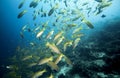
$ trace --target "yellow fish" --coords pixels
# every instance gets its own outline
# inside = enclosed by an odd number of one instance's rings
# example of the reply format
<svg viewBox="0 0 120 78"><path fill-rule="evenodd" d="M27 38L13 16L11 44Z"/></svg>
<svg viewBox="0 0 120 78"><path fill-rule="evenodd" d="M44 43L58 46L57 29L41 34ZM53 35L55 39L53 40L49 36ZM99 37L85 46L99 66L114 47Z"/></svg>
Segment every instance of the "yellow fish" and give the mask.
<svg viewBox="0 0 120 78"><path fill-rule="evenodd" d="M63 31L60 31L62 32L57 33L54 38L54 41L58 39L63 33Z"/></svg>
<svg viewBox="0 0 120 78"><path fill-rule="evenodd" d="M52 56L48 58L44 58L39 61L38 65L41 65L53 60L53 57Z"/></svg>
<svg viewBox="0 0 120 78"><path fill-rule="evenodd" d="M24 61L31 59L33 56L31 55L29 55L25 57L21 60Z"/></svg>
<svg viewBox="0 0 120 78"><path fill-rule="evenodd" d="M51 73L49 77L46 78L54 78L53 74Z"/></svg>
<svg viewBox="0 0 120 78"><path fill-rule="evenodd" d="M38 78L43 75L43 73L47 72L47 70L45 69L41 70L43 71L39 71L35 73L32 77L33 78Z"/></svg>
<svg viewBox="0 0 120 78"><path fill-rule="evenodd" d="M70 59L64 55L65 61L66 61L68 65L72 66L73 65Z"/></svg>
<svg viewBox="0 0 120 78"><path fill-rule="evenodd" d="M73 32L73 34L77 32L78 32L83 29L81 25L80 27L75 29Z"/></svg>
<svg viewBox="0 0 120 78"><path fill-rule="evenodd" d="M57 45L58 45L63 41L64 37L63 35L56 44Z"/></svg>
<svg viewBox="0 0 120 78"><path fill-rule="evenodd" d="M53 29L52 31L50 31L46 37L47 39L51 39L49 38L53 35L54 31Z"/></svg>
<svg viewBox="0 0 120 78"><path fill-rule="evenodd" d="M51 61L50 61L46 64L50 67L51 67L52 71L53 70L59 71L59 69L58 65Z"/></svg>
<svg viewBox="0 0 120 78"><path fill-rule="evenodd" d="M18 14L17 18L21 18L27 11L28 10L24 10Z"/></svg>
<svg viewBox="0 0 120 78"><path fill-rule="evenodd" d="M71 46L73 41L69 41L65 43L64 46L64 51L66 51L67 47L67 46Z"/></svg>
<svg viewBox="0 0 120 78"><path fill-rule="evenodd" d="M43 33L45 30L45 28L42 29L42 30L37 33L36 38L40 38Z"/></svg>
<svg viewBox="0 0 120 78"><path fill-rule="evenodd" d="M80 38L76 38L73 45L73 49L75 49L75 48L78 44L80 40Z"/></svg>
<svg viewBox="0 0 120 78"><path fill-rule="evenodd" d="M63 56L63 54L60 54L55 61L55 64L58 64L61 60Z"/></svg>
<svg viewBox="0 0 120 78"><path fill-rule="evenodd" d="M93 29L94 27L91 22L85 19L85 18L81 20L83 21L81 22L84 22L89 28Z"/></svg>
<svg viewBox="0 0 120 78"><path fill-rule="evenodd" d="M54 52L58 54L61 54L60 50L58 49L54 43L50 44L48 41L46 44L47 48L48 47Z"/></svg>
<svg viewBox="0 0 120 78"><path fill-rule="evenodd" d="M32 67L38 64L36 63L32 63L28 65L28 67Z"/></svg>

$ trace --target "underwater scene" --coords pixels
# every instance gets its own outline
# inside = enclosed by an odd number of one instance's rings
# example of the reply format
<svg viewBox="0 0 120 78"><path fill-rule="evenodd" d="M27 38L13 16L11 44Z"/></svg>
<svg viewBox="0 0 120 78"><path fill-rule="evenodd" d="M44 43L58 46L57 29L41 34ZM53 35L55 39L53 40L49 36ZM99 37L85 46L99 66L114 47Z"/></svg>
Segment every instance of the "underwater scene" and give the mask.
<svg viewBox="0 0 120 78"><path fill-rule="evenodd" d="M120 0L0 0L0 78L120 78Z"/></svg>

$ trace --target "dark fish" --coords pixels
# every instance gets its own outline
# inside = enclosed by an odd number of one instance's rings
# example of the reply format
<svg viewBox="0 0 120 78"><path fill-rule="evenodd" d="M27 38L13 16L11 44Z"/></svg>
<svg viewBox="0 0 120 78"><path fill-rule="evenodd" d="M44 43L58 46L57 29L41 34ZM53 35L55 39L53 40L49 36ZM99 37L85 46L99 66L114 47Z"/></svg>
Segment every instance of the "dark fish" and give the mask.
<svg viewBox="0 0 120 78"><path fill-rule="evenodd" d="M33 19L34 21L37 17L36 13L33 17Z"/></svg>
<svg viewBox="0 0 120 78"><path fill-rule="evenodd" d="M17 18L21 18L27 11L28 10L24 10L18 14Z"/></svg>
<svg viewBox="0 0 120 78"><path fill-rule="evenodd" d="M19 4L18 9L22 8L24 3L25 3L25 0L24 0Z"/></svg>
<svg viewBox="0 0 120 78"><path fill-rule="evenodd" d="M72 21L74 21L78 20L81 16L82 15L78 15L78 16L72 19Z"/></svg>
<svg viewBox="0 0 120 78"><path fill-rule="evenodd" d="M44 17L46 17L46 13L44 11L43 16Z"/></svg>
<svg viewBox="0 0 120 78"><path fill-rule="evenodd" d="M107 16L103 14L101 17L103 18Z"/></svg>
<svg viewBox="0 0 120 78"><path fill-rule="evenodd" d="M51 8L48 14L48 16L51 16L55 10L56 9L59 7L59 4L56 4L55 6Z"/></svg>
<svg viewBox="0 0 120 78"><path fill-rule="evenodd" d="M53 8L49 11L48 16L51 16L53 13L54 12L54 8Z"/></svg>
<svg viewBox="0 0 120 78"><path fill-rule="evenodd" d="M94 1L101 2L102 2L102 0L96 0Z"/></svg>
<svg viewBox="0 0 120 78"><path fill-rule="evenodd" d="M23 32L20 32L20 36L23 40L24 37Z"/></svg>
<svg viewBox="0 0 120 78"><path fill-rule="evenodd" d="M66 0L64 1L66 8L68 6L67 3L67 1Z"/></svg>
<svg viewBox="0 0 120 78"><path fill-rule="evenodd" d="M35 8L38 4L40 0L34 0L30 3L29 7L31 7Z"/></svg>
<svg viewBox="0 0 120 78"><path fill-rule="evenodd" d="M32 31L29 27L28 30L28 32L31 32Z"/></svg>
<svg viewBox="0 0 120 78"><path fill-rule="evenodd" d="M94 27L91 22L85 19L85 18L81 20L83 21L81 22L84 22L89 28L93 29Z"/></svg>

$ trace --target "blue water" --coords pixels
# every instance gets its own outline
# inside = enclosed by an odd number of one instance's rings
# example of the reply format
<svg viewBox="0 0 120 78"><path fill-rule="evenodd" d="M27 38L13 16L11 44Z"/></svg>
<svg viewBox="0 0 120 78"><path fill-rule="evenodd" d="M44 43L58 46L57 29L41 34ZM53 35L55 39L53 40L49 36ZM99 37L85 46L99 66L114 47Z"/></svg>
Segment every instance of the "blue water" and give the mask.
<svg viewBox="0 0 120 78"><path fill-rule="evenodd" d="M19 0L1 0L0 3L0 65L1 69L0 72L5 70L4 69L3 70L4 66L9 64L8 60L7 59L14 55L15 51L16 51L16 47L19 45L22 46L26 46L23 44L29 45L25 43L27 43L27 40L30 41L33 39L29 36L26 36L25 40L21 39L20 35L19 34L21 30L22 26L29 22L31 26L32 25L33 25L35 21L36 23L40 21L40 22L44 22L48 20L44 18L41 20L42 19L37 19L34 21L30 20L32 19L32 15L31 14L33 10L33 9L28 7L30 2L32 1L30 0L31 1L25 0L27 1L23 7L19 11L18 6L21 1ZM105 27L107 29L109 29L109 25L111 25L107 22L111 21L111 24L116 23L113 21L117 21L120 22L120 9L119 4L120 6L120 0L113 0L112 2L113 4L109 7L105 8L105 10L100 14L96 16L92 15L89 15L91 16L86 18L89 19L95 27L93 28L95 29L91 29L87 31L82 31L86 33L86 34L85 38L82 39L87 39L89 40L90 37L94 35L97 35L97 32L99 35L99 31L104 31ZM17 17L18 13L22 11L23 10L25 9L29 10L29 13L22 17L23 18L18 19ZM115 27L111 27L111 28L115 29L120 27L116 27L116 26L118 26L120 26L120 25L115 25L115 26ZM102 18L101 15L104 14L107 16L104 18ZM39 6L36 7L39 8L40 8L40 4ZM50 9L47 7L46 5L46 9ZM48 16L47 18L50 20L50 19ZM87 41L88 40L83 40L83 41ZM3 76L4 72L2 74ZM29 33L28 35L30 35Z"/></svg>

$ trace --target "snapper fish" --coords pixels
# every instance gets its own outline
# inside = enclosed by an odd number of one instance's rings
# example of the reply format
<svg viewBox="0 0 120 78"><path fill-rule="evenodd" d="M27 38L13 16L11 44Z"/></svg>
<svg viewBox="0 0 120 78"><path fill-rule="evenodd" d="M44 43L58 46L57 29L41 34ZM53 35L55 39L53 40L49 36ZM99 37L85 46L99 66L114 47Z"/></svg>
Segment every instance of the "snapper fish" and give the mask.
<svg viewBox="0 0 120 78"><path fill-rule="evenodd" d="M18 14L17 18L21 18L27 11L28 10L24 10Z"/></svg>
<svg viewBox="0 0 120 78"><path fill-rule="evenodd" d="M29 56L25 56L22 60L23 61L25 61L33 58L33 56L31 55L27 55Z"/></svg>
<svg viewBox="0 0 120 78"><path fill-rule="evenodd" d="M80 40L80 38L76 38L73 44L73 49L75 49L75 48L78 44Z"/></svg>
<svg viewBox="0 0 120 78"><path fill-rule="evenodd" d="M62 60L63 54L60 54L55 61L55 64L57 64Z"/></svg>
<svg viewBox="0 0 120 78"><path fill-rule="evenodd" d="M51 39L49 38L53 35L54 31L55 30L51 30L46 37L46 39Z"/></svg>
<svg viewBox="0 0 120 78"><path fill-rule="evenodd" d="M54 7L52 7L48 13L48 16L51 16L55 10L55 8L56 10L59 6L58 2Z"/></svg>
<svg viewBox="0 0 120 78"><path fill-rule="evenodd" d="M44 58L39 61L38 65L41 65L53 60L53 57L52 56L48 58Z"/></svg>
<svg viewBox="0 0 120 78"><path fill-rule="evenodd" d="M66 63L71 66L73 65L73 64L70 59L66 56L64 54L63 58L64 56Z"/></svg>
<svg viewBox="0 0 120 78"><path fill-rule="evenodd" d="M34 0L30 3L29 7L31 7L35 8L38 4L40 1L41 0Z"/></svg>
<svg viewBox="0 0 120 78"><path fill-rule="evenodd" d="M63 33L63 31L59 32L55 35L54 40L54 41L58 39Z"/></svg>
<svg viewBox="0 0 120 78"><path fill-rule="evenodd" d="M43 33L45 30L45 28L42 29L42 30L37 33L36 38L40 38Z"/></svg>
<svg viewBox="0 0 120 78"><path fill-rule="evenodd" d="M53 70L59 71L59 69L58 65L51 61L50 61L46 64Z"/></svg>
<svg viewBox="0 0 120 78"><path fill-rule="evenodd" d="M79 27L72 31L74 32L72 32L73 34L78 32L83 29L81 25L80 27Z"/></svg>
<svg viewBox="0 0 120 78"><path fill-rule="evenodd" d="M60 50L58 49L54 43L50 44L48 41L46 44L46 46L50 48L54 53L61 54Z"/></svg>
<svg viewBox="0 0 120 78"><path fill-rule="evenodd" d="M65 43L64 46L64 51L66 51L67 47L72 45L73 41L69 41Z"/></svg>
<svg viewBox="0 0 120 78"><path fill-rule="evenodd" d="M47 72L47 70L45 69L38 71L35 73L34 74L32 77L33 78L38 78L43 75L43 73Z"/></svg>
<svg viewBox="0 0 120 78"><path fill-rule="evenodd" d="M23 40L24 36L23 32L20 32L20 36Z"/></svg>
<svg viewBox="0 0 120 78"><path fill-rule="evenodd" d="M93 29L94 27L91 22L84 18L83 17L82 22L84 22L89 28Z"/></svg>
<svg viewBox="0 0 120 78"><path fill-rule="evenodd" d="M22 8L25 2L25 0L24 0L22 1L21 1L18 7L18 9Z"/></svg>
<svg viewBox="0 0 120 78"><path fill-rule="evenodd" d="M65 38L63 35L58 41L56 44L57 45L59 45Z"/></svg>

